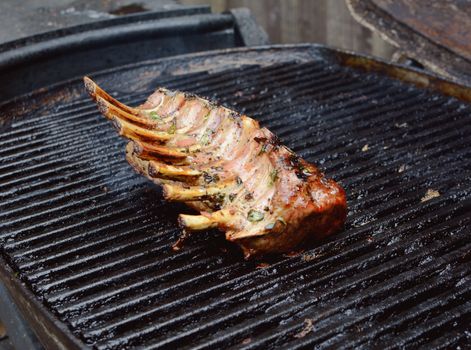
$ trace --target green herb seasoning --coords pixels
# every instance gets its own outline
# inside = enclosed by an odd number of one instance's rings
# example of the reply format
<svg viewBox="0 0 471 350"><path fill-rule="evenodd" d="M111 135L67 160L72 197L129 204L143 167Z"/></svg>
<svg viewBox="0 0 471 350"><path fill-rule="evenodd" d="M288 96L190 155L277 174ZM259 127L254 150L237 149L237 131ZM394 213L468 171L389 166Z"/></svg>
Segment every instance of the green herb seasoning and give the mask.
<svg viewBox="0 0 471 350"><path fill-rule="evenodd" d="M236 194L232 193L231 194L230 193L228 197L231 203L232 201L233 203L234 198L235 200Z"/></svg>
<svg viewBox="0 0 471 350"><path fill-rule="evenodd" d="M309 172L310 171L303 166L304 165L299 165L299 167L298 168L303 175L308 176L313 175Z"/></svg>
<svg viewBox="0 0 471 350"><path fill-rule="evenodd" d="M177 121L173 120L172 124L167 131L170 134L175 134L176 130L176 122Z"/></svg>
<svg viewBox="0 0 471 350"><path fill-rule="evenodd" d="M239 185L240 186L243 182L241 178L239 177L237 177L236 180L237 185Z"/></svg>
<svg viewBox="0 0 471 350"><path fill-rule="evenodd" d="M204 146L209 144L210 140L210 136L213 134L213 130L209 129L207 129L202 136L200 140L200 144Z"/></svg>
<svg viewBox="0 0 471 350"><path fill-rule="evenodd" d="M154 111L153 111L149 113L149 117L154 120L158 121L162 121L162 118Z"/></svg>
<svg viewBox="0 0 471 350"><path fill-rule="evenodd" d="M215 196L215 200L220 203L224 202L225 198L226 195L224 193L220 193Z"/></svg>
<svg viewBox="0 0 471 350"><path fill-rule="evenodd" d="M210 183L215 183L219 181L220 179L218 175L216 174L214 174L212 175L207 172L204 171L203 174L203 178L205 182L209 184Z"/></svg>
<svg viewBox="0 0 471 350"><path fill-rule="evenodd" d="M258 154L259 155L260 155L266 152L267 150L267 146L268 148L267 144L264 144L261 148L261 149Z"/></svg>
<svg viewBox="0 0 471 350"><path fill-rule="evenodd" d="M270 183L269 181L270 186L273 186L276 181L278 178L278 171L279 170L275 169L270 173Z"/></svg>
<svg viewBox="0 0 471 350"><path fill-rule="evenodd" d="M258 222L264 219L264 215L262 212L252 209L248 212L247 219L251 222Z"/></svg>

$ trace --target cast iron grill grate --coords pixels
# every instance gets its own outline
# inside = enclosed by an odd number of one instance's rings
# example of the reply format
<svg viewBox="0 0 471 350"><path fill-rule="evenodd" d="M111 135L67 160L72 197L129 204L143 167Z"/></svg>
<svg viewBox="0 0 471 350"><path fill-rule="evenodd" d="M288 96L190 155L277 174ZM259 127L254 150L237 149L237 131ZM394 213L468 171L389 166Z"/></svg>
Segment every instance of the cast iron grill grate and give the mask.
<svg viewBox="0 0 471 350"><path fill-rule="evenodd" d="M16 101L25 115L6 123L0 136L0 248L6 260L42 303L84 343L99 349L141 346L152 349L170 347L219 348L228 346L265 349L280 346L334 348L398 347L451 348L469 342L470 296L470 239L471 106L458 100L402 83L375 73L353 70L330 57L314 56L308 61L245 65L212 71L189 72L178 76L156 76L144 87L137 77L125 84L126 76L139 75L137 67L100 74L98 82L116 79L116 85L138 93L115 93L125 103L138 104L159 85L209 97L258 119L300 155L319 166L346 188L350 210L346 230L297 256L271 259L264 268L256 268L259 262L246 262L213 231L193 237L186 248L176 254L169 249L179 233L176 223L177 213L188 210L178 204L164 203L159 190L131 170L123 156L125 144L82 92L79 80L57 89L71 96L66 104L44 99L40 107L31 107L32 102ZM440 195L424 201L427 191ZM166 65L157 61L152 68L157 71Z"/></svg>

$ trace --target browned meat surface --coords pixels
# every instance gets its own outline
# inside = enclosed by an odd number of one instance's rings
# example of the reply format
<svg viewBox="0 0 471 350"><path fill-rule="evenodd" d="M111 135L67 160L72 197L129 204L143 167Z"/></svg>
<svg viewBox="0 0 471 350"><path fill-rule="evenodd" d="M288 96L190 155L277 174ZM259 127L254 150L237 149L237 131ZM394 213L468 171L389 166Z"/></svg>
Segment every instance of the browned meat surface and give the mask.
<svg viewBox="0 0 471 350"><path fill-rule="evenodd" d="M240 245L246 257L270 253L290 252L311 238L320 239L341 229L346 217L346 199L344 190L335 182L326 178L315 166L302 159L278 141L277 137L265 128L260 128L257 121L193 95L161 89L152 94L143 105L133 108L124 105L114 99L101 89L89 78L84 78L86 88L97 104L101 113L111 120L121 135L131 140L126 147L126 157L135 170L163 187L164 195L167 200L182 201L198 211L199 215L180 215L179 221L185 233L216 227L225 232L227 240Z"/></svg>

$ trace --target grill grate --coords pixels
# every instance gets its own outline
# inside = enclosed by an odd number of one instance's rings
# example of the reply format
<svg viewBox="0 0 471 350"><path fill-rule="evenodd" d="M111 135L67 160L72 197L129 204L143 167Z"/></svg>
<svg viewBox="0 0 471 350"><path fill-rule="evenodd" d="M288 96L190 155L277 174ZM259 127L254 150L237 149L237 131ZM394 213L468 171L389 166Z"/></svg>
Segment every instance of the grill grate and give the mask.
<svg viewBox="0 0 471 350"><path fill-rule="evenodd" d="M469 321L471 314L469 266L470 237L471 105L373 73L354 70L330 58L316 56L306 62L288 62L263 66L258 64L157 78L158 85L179 89L210 97L258 119L276 133L289 147L319 166L346 188L350 211L345 231L295 257L270 258L268 267L256 268L257 262L243 262L235 250L213 231L192 238L187 247L176 254L168 248L180 232L175 226L177 213L188 210L179 204L164 203L159 190L131 170L123 158L124 144L83 93L60 105L53 101L10 122L0 135L0 245L3 256L40 301L84 343L99 349L141 346L151 349L177 346L199 348L243 347L249 349L288 346L294 349L314 346L340 348L400 347L451 348L469 342ZM117 97L130 104L140 103L152 91L140 86L138 94L115 93ZM422 201L428 189L439 191L441 196ZM116 72L108 72L98 80L116 79ZM80 89L79 81L61 89ZM132 81L125 86L132 91ZM157 85L154 79L147 88Z"/></svg>

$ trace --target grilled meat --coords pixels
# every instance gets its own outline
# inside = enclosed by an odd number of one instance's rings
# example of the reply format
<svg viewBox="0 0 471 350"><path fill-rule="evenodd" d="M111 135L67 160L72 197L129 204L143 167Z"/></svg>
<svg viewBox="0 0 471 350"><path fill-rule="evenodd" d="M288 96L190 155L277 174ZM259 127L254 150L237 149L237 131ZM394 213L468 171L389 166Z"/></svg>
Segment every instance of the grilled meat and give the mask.
<svg viewBox="0 0 471 350"><path fill-rule="evenodd" d="M96 102L101 113L111 120L121 135L131 140L126 147L126 158L135 170L163 187L164 196L168 200L184 202L198 211L199 215L180 214L179 221L184 230L184 236L191 232L217 227L226 233L226 239L240 245L246 257L270 253L290 252L309 238L322 238L337 231L343 226L346 216L346 199L344 190L335 182L326 178L315 166L305 161L279 142L276 136L265 128L260 128L258 122L246 116L193 95L161 89L152 94L143 105L135 108L129 107L117 101L101 89L90 78L84 78L86 89Z"/></svg>

